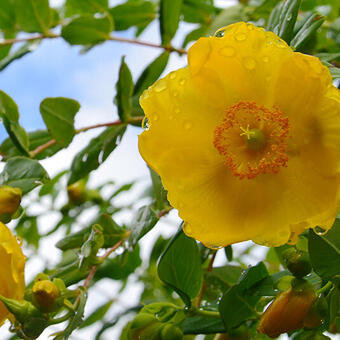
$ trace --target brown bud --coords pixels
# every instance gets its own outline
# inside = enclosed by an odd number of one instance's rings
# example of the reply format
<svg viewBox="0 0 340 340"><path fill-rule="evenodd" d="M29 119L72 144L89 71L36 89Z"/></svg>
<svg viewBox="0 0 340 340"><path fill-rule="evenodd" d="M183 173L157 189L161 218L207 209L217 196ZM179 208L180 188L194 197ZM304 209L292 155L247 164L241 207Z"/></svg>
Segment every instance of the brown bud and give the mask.
<svg viewBox="0 0 340 340"><path fill-rule="evenodd" d="M8 186L0 186L0 214L13 214L18 208L20 204L22 195L22 192L20 188L16 188Z"/></svg>
<svg viewBox="0 0 340 340"><path fill-rule="evenodd" d="M304 326L304 321L316 298L315 291L311 287L307 287L300 291L295 290L292 288L278 295L275 299L263 314L260 320L258 328L258 332L263 333L272 338L276 338L281 334L299 329Z"/></svg>
<svg viewBox="0 0 340 340"><path fill-rule="evenodd" d="M34 283L32 290L33 294L38 305L42 310L47 312L53 310L53 307L55 303L55 300L59 297L60 293L58 288L57 287L52 281L48 280L42 280Z"/></svg>

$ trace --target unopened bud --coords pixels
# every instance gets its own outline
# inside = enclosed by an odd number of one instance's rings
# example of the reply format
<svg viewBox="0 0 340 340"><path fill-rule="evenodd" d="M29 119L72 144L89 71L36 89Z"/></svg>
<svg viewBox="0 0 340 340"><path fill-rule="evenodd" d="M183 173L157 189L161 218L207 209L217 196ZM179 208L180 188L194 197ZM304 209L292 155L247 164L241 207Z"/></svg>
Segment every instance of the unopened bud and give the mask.
<svg viewBox="0 0 340 340"><path fill-rule="evenodd" d="M299 329L304 326L304 321L316 298L315 291L306 283L304 283L304 289L302 283L299 286L299 291L292 288L278 295L276 298L262 315L258 328L258 332L263 333L272 338L276 338L281 334Z"/></svg>
<svg viewBox="0 0 340 340"><path fill-rule="evenodd" d="M283 255L285 259L288 270L296 277L301 278L306 275L309 274L312 268L310 262L309 256L307 252L299 250L291 249L287 250Z"/></svg>
<svg viewBox="0 0 340 340"><path fill-rule="evenodd" d="M19 188L15 188L8 186L0 186L0 221L7 223L10 221L12 214L14 214L17 210L20 205L22 194L22 190Z"/></svg>
<svg viewBox="0 0 340 340"><path fill-rule="evenodd" d="M48 280L42 280L34 283L32 290L33 294L38 306L44 311L47 312L53 310L54 305L56 300L59 296L60 294L59 290L55 284L52 281Z"/></svg>
<svg viewBox="0 0 340 340"><path fill-rule="evenodd" d="M84 180L80 180L68 186L67 189L68 196L70 203L75 204L81 204L85 202L86 200L86 188L85 190L86 183Z"/></svg>

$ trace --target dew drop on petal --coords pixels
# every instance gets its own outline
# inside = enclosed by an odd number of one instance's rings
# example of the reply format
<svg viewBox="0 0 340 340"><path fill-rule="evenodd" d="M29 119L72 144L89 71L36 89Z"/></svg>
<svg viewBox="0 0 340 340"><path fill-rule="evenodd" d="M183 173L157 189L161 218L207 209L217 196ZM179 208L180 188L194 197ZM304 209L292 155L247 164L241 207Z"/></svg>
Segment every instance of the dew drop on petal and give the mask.
<svg viewBox="0 0 340 340"><path fill-rule="evenodd" d="M256 62L253 58L247 57L248 58L244 58L243 63L245 68L249 70L254 70L256 66Z"/></svg>
<svg viewBox="0 0 340 340"><path fill-rule="evenodd" d="M321 236L326 234L327 232L328 231L318 226L317 225L314 229L313 227L314 232L318 235Z"/></svg>
<svg viewBox="0 0 340 340"><path fill-rule="evenodd" d="M268 63L269 59L267 56L263 56L262 61L266 63L267 61Z"/></svg>
<svg viewBox="0 0 340 340"><path fill-rule="evenodd" d="M174 91L173 96L176 97L178 96L178 92L176 91Z"/></svg>
<svg viewBox="0 0 340 340"><path fill-rule="evenodd" d="M149 130L149 121L147 117L145 116L142 122L142 127L145 131Z"/></svg>
<svg viewBox="0 0 340 340"><path fill-rule="evenodd" d="M224 56L230 57L234 55L235 53L235 52L234 48L230 47L231 46L227 46L223 48L220 51L220 53Z"/></svg>
<svg viewBox="0 0 340 340"><path fill-rule="evenodd" d="M192 235L192 230L191 226L187 223L185 222L183 225L183 231L188 235Z"/></svg>
<svg viewBox="0 0 340 340"><path fill-rule="evenodd" d="M153 120L156 121L159 119L158 115L156 114L153 115Z"/></svg>
<svg viewBox="0 0 340 340"><path fill-rule="evenodd" d="M175 111L176 114L179 114L180 113L180 109L178 108L176 108Z"/></svg>
<svg viewBox="0 0 340 340"><path fill-rule="evenodd" d="M155 84L154 89L156 92L161 92L165 90L166 90L167 86L166 85L166 81L163 79L160 80Z"/></svg>
<svg viewBox="0 0 340 340"><path fill-rule="evenodd" d="M219 246L208 244L203 244L208 248L209 248L213 250L218 250L224 248L223 246Z"/></svg>
<svg viewBox="0 0 340 340"><path fill-rule="evenodd" d="M180 85L184 85L186 81L185 79L181 79L179 82Z"/></svg>
<svg viewBox="0 0 340 340"><path fill-rule="evenodd" d="M171 72L169 76L170 79L173 80L176 78L176 73L175 72Z"/></svg>
<svg viewBox="0 0 340 340"><path fill-rule="evenodd" d="M224 37L225 33L225 28L220 28L222 29L217 30L214 35L215 37L220 38Z"/></svg>
<svg viewBox="0 0 340 340"><path fill-rule="evenodd" d="M235 35L235 39L238 41L242 41L246 40L246 34L244 33L238 33Z"/></svg>

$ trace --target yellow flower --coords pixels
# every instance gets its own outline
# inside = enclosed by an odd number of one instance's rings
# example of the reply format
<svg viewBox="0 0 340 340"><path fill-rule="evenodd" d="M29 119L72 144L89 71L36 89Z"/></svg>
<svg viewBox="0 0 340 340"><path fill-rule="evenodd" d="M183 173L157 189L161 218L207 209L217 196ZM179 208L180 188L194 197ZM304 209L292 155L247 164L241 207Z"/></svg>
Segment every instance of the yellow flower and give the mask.
<svg viewBox="0 0 340 340"><path fill-rule="evenodd" d="M292 51L290 47L273 33L242 22L220 29L214 37L200 38L190 49L188 55L188 67L172 72L145 91L139 100L149 122L139 137L139 149L143 158L161 177L171 203L185 222L184 232L208 246L223 246L237 242L251 239L260 244L276 246L289 242L296 243L297 236L307 228L319 226L326 230L332 226L339 207L340 114L340 91L333 86L329 71L317 58Z"/></svg>
<svg viewBox="0 0 340 340"><path fill-rule="evenodd" d="M24 275L25 257L17 240L11 233L11 232L4 224L0 222L0 266L1 270L0 279L0 295L17 300L23 300L25 286ZM9 317L9 313L3 303L0 303L0 325Z"/></svg>

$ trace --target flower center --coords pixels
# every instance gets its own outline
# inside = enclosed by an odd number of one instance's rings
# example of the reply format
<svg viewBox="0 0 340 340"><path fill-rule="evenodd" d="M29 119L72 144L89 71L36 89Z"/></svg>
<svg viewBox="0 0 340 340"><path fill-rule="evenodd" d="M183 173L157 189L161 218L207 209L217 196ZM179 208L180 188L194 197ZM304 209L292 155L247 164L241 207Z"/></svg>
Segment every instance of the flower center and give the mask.
<svg viewBox="0 0 340 340"><path fill-rule="evenodd" d="M214 145L218 151L223 157L226 165L230 168L233 174L241 179L246 178L250 179L254 178L260 174L273 173L277 173L281 167L286 166L288 161L286 140L288 133L288 118L285 118L280 110L276 108L269 109L252 102L238 102L240 103L228 107L223 122L217 126L214 132Z"/></svg>

